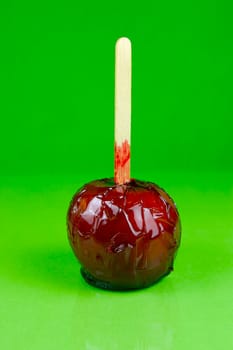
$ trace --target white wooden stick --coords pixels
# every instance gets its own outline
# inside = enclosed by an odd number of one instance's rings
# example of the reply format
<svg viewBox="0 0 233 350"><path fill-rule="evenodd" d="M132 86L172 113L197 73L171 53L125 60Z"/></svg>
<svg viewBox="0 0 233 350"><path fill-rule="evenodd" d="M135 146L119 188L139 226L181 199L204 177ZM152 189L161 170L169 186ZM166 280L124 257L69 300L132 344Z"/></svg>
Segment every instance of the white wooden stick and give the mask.
<svg viewBox="0 0 233 350"><path fill-rule="evenodd" d="M115 182L118 184L122 184L130 181L130 155L131 121L131 43L129 39L124 37L119 39L116 44L115 59L115 173Z"/></svg>

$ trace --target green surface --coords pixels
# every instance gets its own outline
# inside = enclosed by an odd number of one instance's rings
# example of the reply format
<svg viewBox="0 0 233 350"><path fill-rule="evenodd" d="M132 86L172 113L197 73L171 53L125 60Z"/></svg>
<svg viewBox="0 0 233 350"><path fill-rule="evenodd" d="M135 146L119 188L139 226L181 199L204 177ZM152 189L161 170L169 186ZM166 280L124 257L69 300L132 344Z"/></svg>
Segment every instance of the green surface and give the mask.
<svg viewBox="0 0 233 350"><path fill-rule="evenodd" d="M183 227L182 243L177 259L174 272L157 284L147 289L133 292L111 292L99 290L86 284L79 275L79 267L67 242L64 220L69 200L79 183L75 177L27 177L7 178L0 191L1 225L1 240L0 273L1 309L0 328L2 349L93 349L100 350L115 349L152 350L195 349L232 349L232 268L233 196L232 173L207 173L203 174L191 173L184 174L172 173L172 179L160 172L157 177L179 204Z"/></svg>
<svg viewBox="0 0 233 350"><path fill-rule="evenodd" d="M10 1L0 6L0 34L1 50L0 61L0 233L0 348L6 350L16 349L135 350L206 350L231 349L233 345L232 331L233 243L233 152L232 129L233 34L231 1L162 2L156 5L132 6L128 3L114 5L112 9L97 4L80 5L76 2L42 2ZM167 190L177 203L182 222L182 242L175 265L176 271L149 289L123 293L98 290L86 284L79 275L79 267L68 244L65 221L69 200L80 185L92 179L113 176L114 45L117 38L122 35L129 36L133 44L133 114L132 137L132 177L154 181Z"/></svg>

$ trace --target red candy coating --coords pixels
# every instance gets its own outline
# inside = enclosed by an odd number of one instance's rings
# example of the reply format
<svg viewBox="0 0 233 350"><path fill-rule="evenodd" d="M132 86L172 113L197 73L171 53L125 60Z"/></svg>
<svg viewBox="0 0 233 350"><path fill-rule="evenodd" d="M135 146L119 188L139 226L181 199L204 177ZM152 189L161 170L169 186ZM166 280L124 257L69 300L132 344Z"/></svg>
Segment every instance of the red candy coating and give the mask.
<svg viewBox="0 0 233 350"><path fill-rule="evenodd" d="M88 282L103 288L117 289L143 288L153 283L173 269L173 261L180 242L180 220L175 204L166 192L153 183L133 180L123 185L116 185L113 179L102 179L85 184L74 196L69 208L67 218L69 240L76 255L82 266L82 274Z"/></svg>

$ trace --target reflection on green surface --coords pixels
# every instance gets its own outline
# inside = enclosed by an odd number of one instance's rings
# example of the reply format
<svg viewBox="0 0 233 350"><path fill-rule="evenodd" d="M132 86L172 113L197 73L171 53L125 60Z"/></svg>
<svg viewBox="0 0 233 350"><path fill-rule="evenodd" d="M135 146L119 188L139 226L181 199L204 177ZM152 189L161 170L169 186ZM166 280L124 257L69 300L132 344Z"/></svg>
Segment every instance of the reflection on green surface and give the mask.
<svg viewBox="0 0 233 350"><path fill-rule="evenodd" d="M81 277L78 264L68 244L65 222L66 211L72 194L79 185L73 177L23 177L1 178L0 204L1 212L1 244L3 248L0 256L1 312L0 326L2 348L7 349L21 348L80 349L162 349L221 349L223 342L225 348L229 349L232 342L230 320L232 315L230 305L232 285L232 239L233 185L230 173L194 174L179 174L173 173L172 179L180 178L180 184L176 184L163 174L158 174L158 178L163 177L163 184L177 202L181 214L183 227L182 244L176 260L175 272L148 289L128 292L113 292L96 289L86 284ZM14 336L10 335L13 329ZM211 178L208 185L206 181Z"/></svg>

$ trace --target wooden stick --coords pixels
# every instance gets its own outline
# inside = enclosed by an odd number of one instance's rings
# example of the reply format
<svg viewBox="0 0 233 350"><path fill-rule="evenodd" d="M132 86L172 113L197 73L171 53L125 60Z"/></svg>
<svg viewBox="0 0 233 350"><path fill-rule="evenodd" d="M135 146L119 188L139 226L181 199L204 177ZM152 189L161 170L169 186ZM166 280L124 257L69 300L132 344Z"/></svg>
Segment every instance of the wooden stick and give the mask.
<svg viewBox="0 0 233 350"><path fill-rule="evenodd" d="M131 41L127 38L121 38L116 41L115 58L115 156L114 179L117 184L123 184L130 181L130 160L131 116Z"/></svg>

